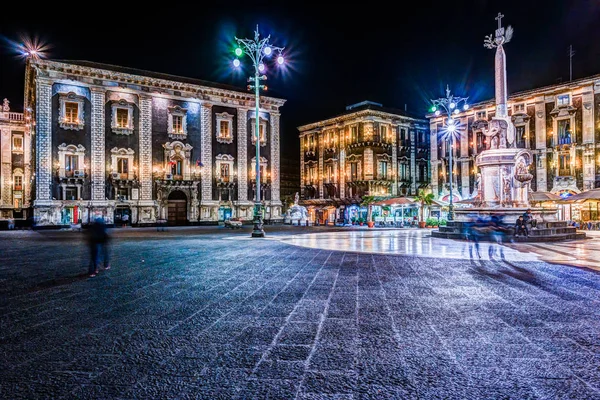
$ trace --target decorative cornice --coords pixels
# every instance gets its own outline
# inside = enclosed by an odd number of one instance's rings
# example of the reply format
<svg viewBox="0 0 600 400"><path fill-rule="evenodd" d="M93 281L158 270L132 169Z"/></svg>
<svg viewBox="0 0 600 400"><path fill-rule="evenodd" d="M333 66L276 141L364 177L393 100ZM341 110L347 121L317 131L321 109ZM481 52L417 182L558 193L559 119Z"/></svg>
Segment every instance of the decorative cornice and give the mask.
<svg viewBox="0 0 600 400"><path fill-rule="evenodd" d="M426 120L377 110L368 109L362 110L356 112L343 115L321 121L297 127L298 130L302 133L320 128L326 129L333 128L338 124L349 123L347 122L357 123L361 121L352 121L356 119L373 118L378 117L385 120L392 119L389 123L397 124L407 121L426 123Z"/></svg>
<svg viewBox="0 0 600 400"><path fill-rule="evenodd" d="M181 92L183 97L194 97L206 100L210 100L212 96L218 96L223 98L249 102L254 102L255 94L246 92L224 89L202 85L179 82L175 80L157 78L114 71L98 68L84 66L49 60L36 60L31 62L32 66L42 75L48 77L49 72L53 72L65 75L71 78L78 77L97 80L107 80L124 84L131 88L131 85L140 85L140 91L153 89L172 90ZM284 105L287 100L271 97L261 96L261 104L270 106L279 107ZM187 95L183 96L184 91Z"/></svg>

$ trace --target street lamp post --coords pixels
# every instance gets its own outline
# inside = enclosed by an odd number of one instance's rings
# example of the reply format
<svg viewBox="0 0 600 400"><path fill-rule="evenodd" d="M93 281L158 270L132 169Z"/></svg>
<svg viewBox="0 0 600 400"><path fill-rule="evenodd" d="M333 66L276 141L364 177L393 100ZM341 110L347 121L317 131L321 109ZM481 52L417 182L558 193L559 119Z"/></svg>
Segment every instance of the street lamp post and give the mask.
<svg viewBox="0 0 600 400"><path fill-rule="evenodd" d="M446 93L446 97L435 100L431 100L433 104L432 110L437 117L443 113L446 114L444 121L445 128L444 139L450 141L449 152L449 182L450 200L448 210L448 220L454 220L453 189L453 153L454 137L459 134L459 122L452 117L452 114L459 114L462 102L462 109L466 111L469 107L467 101L469 97L458 97L451 95L449 87L447 85Z"/></svg>
<svg viewBox="0 0 600 400"><path fill-rule="evenodd" d="M276 60L277 64L281 65L285 62L282 53L285 48L273 46L269 43L270 35L261 39L259 33L257 24L254 39L240 39L235 36L238 46L235 50L236 57L241 57L244 53L248 55L253 63L254 71L254 76L247 79L254 84L248 86L249 89L254 89L255 93L255 126L256 172L256 181L255 200L252 237L264 237L265 233L263 229L262 206L260 192L261 188L260 185L261 179L260 172L260 122L259 118L260 96L260 89L267 90L267 86L259 84L261 80L268 79L264 73L266 68L263 62L265 57L270 58L276 50L278 54ZM233 66L238 69L241 65L239 58L233 59Z"/></svg>

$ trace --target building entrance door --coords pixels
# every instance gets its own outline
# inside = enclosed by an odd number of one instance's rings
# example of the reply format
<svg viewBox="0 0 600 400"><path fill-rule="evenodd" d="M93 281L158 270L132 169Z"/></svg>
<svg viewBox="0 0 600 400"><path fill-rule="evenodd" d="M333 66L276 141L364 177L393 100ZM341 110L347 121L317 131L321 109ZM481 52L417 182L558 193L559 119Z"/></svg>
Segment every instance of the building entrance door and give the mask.
<svg viewBox="0 0 600 400"><path fill-rule="evenodd" d="M224 221L230 219L232 215L232 209L229 207L223 207L223 206L219 208L219 221Z"/></svg>
<svg viewBox="0 0 600 400"><path fill-rule="evenodd" d="M187 220L187 198L184 192L178 190L170 193L168 200L168 221L169 225L186 225L188 221Z"/></svg>

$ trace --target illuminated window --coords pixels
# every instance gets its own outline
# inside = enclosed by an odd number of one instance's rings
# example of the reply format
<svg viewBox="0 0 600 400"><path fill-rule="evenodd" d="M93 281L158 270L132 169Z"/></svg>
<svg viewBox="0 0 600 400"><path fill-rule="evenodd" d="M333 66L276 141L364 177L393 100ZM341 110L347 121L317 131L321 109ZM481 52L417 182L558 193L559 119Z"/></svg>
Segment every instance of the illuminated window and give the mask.
<svg viewBox="0 0 600 400"><path fill-rule="evenodd" d="M181 176L182 174L182 161L180 160L174 160L176 161L171 161L171 174L177 177Z"/></svg>
<svg viewBox="0 0 600 400"><path fill-rule="evenodd" d="M408 178L408 171L407 164L400 164L400 179L403 180L407 180Z"/></svg>
<svg viewBox="0 0 600 400"><path fill-rule="evenodd" d="M13 152L23 152L23 136L18 135L14 135L13 137L12 144L12 148Z"/></svg>
<svg viewBox="0 0 600 400"><path fill-rule="evenodd" d="M357 126L353 126L352 128L351 126L351 142L353 143L357 143L358 141L358 128Z"/></svg>
<svg viewBox="0 0 600 400"><path fill-rule="evenodd" d="M183 116L179 115L173 115L173 132L176 133L180 134L183 133Z"/></svg>
<svg viewBox="0 0 600 400"><path fill-rule="evenodd" d="M18 191L22 190L22 180L23 180L22 176L18 175L17 175L13 177L14 185L14 189L12 190Z"/></svg>
<svg viewBox="0 0 600 400"><path fill-rule="evenodd" d="M381 161L379 162L380 178L383 179L387 179L388 175L388 163L385 161Z"/></svg>
<svg viewBox="0 0 600 400"><path fill-rule="evenodd" d="M380 126L380 141L385 142L386 142L388 138L387 137L387 127L385 126Z"/></svg>
<svg viewBox="0 0 600 400"><path fill-rule="evenodd" d="M487 119L486 112L487 111L478 111L476 114L477 119L487 120L485 119Z"/></svg>
<svg viewBox="0 0 600 400"><path fill-rule="evenodd" d="M223 181L227 182L229 181L230 169L230 165L224 163L220 165L220 176Z"/></svg>
<svg viewBox="0 0 600 400"><path fill-rule="evenodd" d="M569 119L558 120L558 144L562 145L563 144L571 144L572 134L571 136L570 121Z"/></svg>
<svg viewBox="0 0 600 400"><path fill-rule="evenodd" d="M121 100L117 102L113 102L112 107L112 115L111 126L113 133L121 135L129 135L133 134L134 130L133 115L134 108L133 104L131 104L124 100Z"/></svg>
<svg viewBox="0 0 600 400"><path fill-rule="evenodd" d="M74 102L66 102L65 105L65 113L64 122L69 123L78 123L79 111L79 104Z"/></svg>
<svg viewBox="0 0 600 400"><path fill-rule="evenodd" d="M117 172L120 174L128 174L129 172L129 159L127 158L119 157L117 160Z"/></svg>
<svg viewBox="0 0 600 400"><path fill-rule="evenodd" d="M128 125L129 113L127 109L118 108L116 111L116 121L117 127L121 128L125 128L129 126Z"/></svg>
<svg viewBox="0 0 600 400"><path fill-rule="evenodd" d="M74 176L75 171L78 170L78 159L79 159L78 155L67 154L66 156L65 154L65 172L67 177Z"/></svg>
<svg viewBox="0 0 600 400"><path fill-rule="evenodd" d="M222 138L226 138L230 137L230 126L229 121L222 120L220 121L219 132L219 136Z"/></svg>
<svg viewBox="0 0 600 400"><path fill-rule="evenodd" d="M354 163L356 162L350 164L350 175L351 181L357 181L358 179L358 163Z"/></svg>
<svg viewBox="0 0 600 400"><path fill-rule="evenodd" d="M175 139L184 139L187 134L187 109L182 108L179 106L168 107L168 118L167 133L170 138Z"/></svg>
<svg viewBox="0 0 600 400"><path fill-rule="evenodd" d="M561 95L557 96L557 105L560 106L569 105L570 103L570 95L566 94L567 95Z"/></svg>
<svg viewBox="0 0 600 400"><path fill-rule="evenodd" d="M518 104L514 105L514 113L524 113L525 111L525 106L522 102L521 104Z"/></svg>
<svg viewBox="0 0 600 400"><path fill-rule="evenodd" d="M266 139L267 131L267 121L262 119L261 119L259 123L259 130L258 134L260 141L261 146L265 146L266 145L267 137ZM251 139L253 144L257 143L256 142L256 123L255 119L251 119L252 125L252 132ZM315 150L314 149L312 136L311 137L311 149Z"/></svg>

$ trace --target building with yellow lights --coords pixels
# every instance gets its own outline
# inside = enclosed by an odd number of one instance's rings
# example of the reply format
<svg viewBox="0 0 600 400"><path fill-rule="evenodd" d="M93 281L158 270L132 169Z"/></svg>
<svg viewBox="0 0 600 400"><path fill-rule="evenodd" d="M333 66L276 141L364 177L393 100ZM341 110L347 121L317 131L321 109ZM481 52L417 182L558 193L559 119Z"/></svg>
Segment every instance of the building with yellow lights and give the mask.
<svg viewBox="0 0 600 400"><path fill-rule="evenodd" d="M534 157L529 171L533 176L530 189L539 192L550 192L564 197L587 190L600 187L600 75L516 93L509 96L507 106L515 128L515 147L530 149ZM475 159L478 154L490 146L482 132L495 113L494 99L472 105L469 109L453 116L463 128L460 132L460 138L456 140L453 151L454 201L471 197L476 192L477 178ZM442 118L430 113L431 155L432 191L440 200L449 199L448 181L449 173L449 143L442 139Z"/></svg>
<svg viewBox="0 0 600 400"><path fill-rule="evenodd" d="M385 197L415 195L419 189L427 186L429 182L429 136L427 120L413 116L404 111L384 107L378 103L367 101L346 107L346 111L338 116L298 127L300 142L301 201L308 209L311 220L319 223L348 222L361 214L358 206L361 198L368 195Z"/></svg>
<svg viewBox="0 0 600 400"><path fill-rule="evenodd" d="M30 186L31 174L30 153L25 149L30 149L30 124L26 123L25 114L11 111L8 99L4 99L0 107L0 215L0 220L16 219L28 219L27 210L30 203Z"/></svg>

